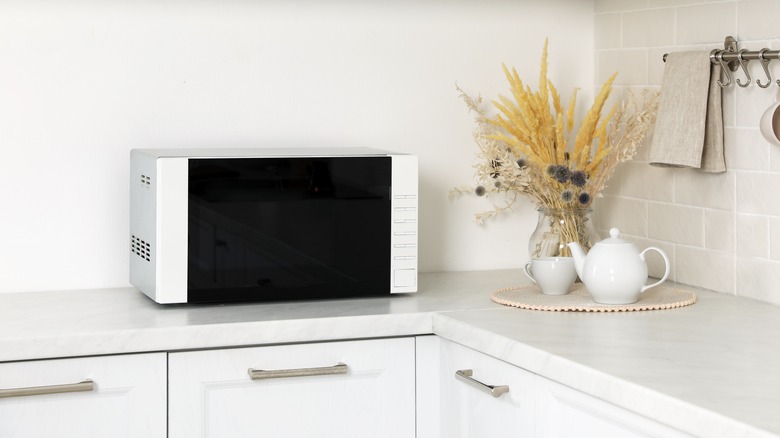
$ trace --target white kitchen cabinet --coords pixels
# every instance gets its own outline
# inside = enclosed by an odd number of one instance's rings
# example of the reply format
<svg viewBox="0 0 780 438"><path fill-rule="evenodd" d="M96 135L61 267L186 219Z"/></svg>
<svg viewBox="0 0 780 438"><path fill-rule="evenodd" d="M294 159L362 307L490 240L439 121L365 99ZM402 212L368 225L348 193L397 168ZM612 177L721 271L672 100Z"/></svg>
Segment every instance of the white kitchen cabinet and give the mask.
<svg viewBox="0 0 780 438"><path fill-rule="evenodd" d="M691 436L650 419L545 378L537 376L537 436L547 438L577 437L582 438L601 438L606 437L617 438L654 437L674 438Z"/></svg>
<svg viewBox="0 0 780 438"><path fill-rule="evenodd" d="M440 436L449 438L460 437L531 437L534 433L534 374L494 358L446 340L441 340L441 359L439 364L440 394L440 414L441 421ZM509 392L502 393L505 388Z"/></svg>
<svg viewBox="0 0 780 438"><path fill-rule="evenodd" d="M169 438L218 437L415 437L415 339L401 338L226 349L173 353L169 354ZM259 380L250 380L251 368Z"/></svg>
<svg viewBox="0 0 780 438"><path fill-rule="evenodd" d="M153 437L165 438L166 432L166 353L143 354L1 363L0 368L0 438L76 437Z"/></svg>
<svg viewBox="0 0 780 438"><path fill-rule="evenodd" d="M441 417L440 410L441 402L440 365L441 361L440 344L444 341L439 337L434 335L416 336L416 418L417 438L432 438L441 437Z"/></svg>

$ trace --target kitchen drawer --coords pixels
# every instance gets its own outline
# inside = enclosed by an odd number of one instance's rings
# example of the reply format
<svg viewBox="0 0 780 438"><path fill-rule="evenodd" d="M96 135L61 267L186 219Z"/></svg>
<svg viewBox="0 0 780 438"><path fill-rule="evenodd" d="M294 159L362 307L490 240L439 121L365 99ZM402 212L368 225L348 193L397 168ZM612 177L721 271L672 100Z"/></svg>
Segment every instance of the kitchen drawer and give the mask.
<svg viewBox="0 0 780 438"><path fill-rule="evenodd" d="M0 363L0 436L6 438L75 437L166 437L166 353L117 356L110 356Z"/></svg>
<svg viewBox="0 0 780 438"><path fill-rule="evenodd" d="M548 438L563 438L575 436L583 438L600 438L604 437L625 438L651 437L676 438L691 437L689 435L640 415L548 379L538 377L537 389L538 395L538 417L537 436Z"/></svg>
<svg viewBox="0 0 780 438"><path fill-rule="evenodd" d="M441 404L439 413L441 420L441 436L449 438L460 437L529 437L534 435L534 414L535 406L534 393L535 375L525 370L450 341L441 340L440 383ZM502 386L509 391L502 394ZM471 380L465 377L470 374Z"/></svg>
<svg viewBox="0 0 780 438"><path fill-rule="evenodd" d="M373 340L334 342L173 353L169 354L169 437L174 438L188 438L204 436L245 437L389 437L398 438L415 436L415 343L413 337ZM250 380L249 368L257 370L258 380Z"/></svg>

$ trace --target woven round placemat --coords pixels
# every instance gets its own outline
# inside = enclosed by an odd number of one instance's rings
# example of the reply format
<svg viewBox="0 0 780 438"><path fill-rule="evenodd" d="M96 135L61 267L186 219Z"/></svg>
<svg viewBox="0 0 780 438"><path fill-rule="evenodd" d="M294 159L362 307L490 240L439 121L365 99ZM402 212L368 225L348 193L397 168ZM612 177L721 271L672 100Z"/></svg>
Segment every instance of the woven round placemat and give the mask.
<svg viewBox="0 0 780 438"><path fill-rule="evenodd" d="M577 283L569 294L555 296L542 294L538 286L532 285L503 288L492 293L491 299L499 304L532 310L549 311L609 312L620 312L669 309L691 305L696 302L696 296L694 292L665 286L659 286L649 289L640 295L640 299L636 303L623 305L600 304L593 301L583 284Z"/></svg>

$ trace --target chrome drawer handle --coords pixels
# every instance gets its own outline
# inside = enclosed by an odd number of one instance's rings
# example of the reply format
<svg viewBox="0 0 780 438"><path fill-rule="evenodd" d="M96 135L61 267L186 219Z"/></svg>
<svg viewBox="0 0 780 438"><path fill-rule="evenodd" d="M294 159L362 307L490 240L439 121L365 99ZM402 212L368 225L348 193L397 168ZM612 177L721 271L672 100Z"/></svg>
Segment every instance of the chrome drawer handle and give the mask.
<svg viewBox="0 0 780 438"><path fill-rule="evenodd" d="M339 362L338 364L328 367L302 368L296 369L270 370L248 369L248 373L251 380L272 379L276 378L299 377L313 376L330 375L347 374L348 370L348 366L346 364Z"/></svg>
<svg viewBox="0 0 780 438"><path fill-rule="evenodd" d="M467 369L463 370L457 370L455 374L456 378L457 378L472 386L497 398L506 393L509 392L509 386L505 385L495 386L483 383L471 377L473 374L473 370Z"/></svg>
<svg viewBox="0 0 780 438"><path fill-rule="evenodd" d="M0 389L0 398L17 397L66 393L77 392L94 391L95 385L93 381L89 379L87 379L79 383L45 386L18 388L4 389Z"/></svg>

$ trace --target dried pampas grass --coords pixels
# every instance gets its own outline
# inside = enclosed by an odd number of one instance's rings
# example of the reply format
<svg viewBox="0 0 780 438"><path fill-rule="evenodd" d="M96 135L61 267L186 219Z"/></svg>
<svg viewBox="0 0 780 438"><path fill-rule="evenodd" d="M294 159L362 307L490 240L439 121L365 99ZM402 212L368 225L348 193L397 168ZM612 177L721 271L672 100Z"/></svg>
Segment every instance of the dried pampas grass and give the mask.
<svg viewBox="0 0 780 438"><path fill-rule="evenodd" d="M515 69L503 68L512 97L499 96L492 103L498 113L492 117L487 114L481 96L471 97L460 88L456 88L469 110L475 114L474 140L478 147L478 161L475 167L477 187L461 186L451 189L450 198L469 193L485 196L498 193L505 194L503 205L495 205L493 210L476 214L476 222L481 223L511 208L520 195L528 196L541 209L588 208L604 189L619 164L632 159L654 122L658 105L658 92L643 91L640 98L629 92L624 100L602 117L602 113L611 92L616 72L603 85L575 133L575 108L577 89L573 91L568 107L564 108L559 94L553 83L547 77L547 40L542 55L538 90L534 91L522 81Z"/></svg>

